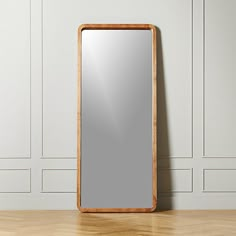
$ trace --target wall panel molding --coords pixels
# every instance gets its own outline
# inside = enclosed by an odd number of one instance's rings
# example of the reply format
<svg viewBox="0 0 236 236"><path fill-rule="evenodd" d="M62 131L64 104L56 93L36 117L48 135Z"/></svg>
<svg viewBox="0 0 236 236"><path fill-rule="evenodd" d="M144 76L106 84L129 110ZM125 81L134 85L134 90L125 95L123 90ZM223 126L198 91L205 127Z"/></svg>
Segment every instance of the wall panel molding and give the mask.
<svg viewBox="0 0 236 236"><path fill-rule="evenodd" d="M40 158L43 159L66 159L64 160L71 159L76 159L77 157L78 156L62 155L50 155L45 153L44 146L44 122L44 106L45 102L44 93L44 56L44 26L45 22L44 15L44 0L40 0L41 2L41 24L42 28L41 29L42 37L41 41L42 39L42 148L42 153Z"/></svg>
<svg viewBox="0 0 236 236"><path fill-rule="evenodd" d="M75 169L49 169L43 168L42 171L41 193L76 193L77 185L76 187L76 182L77 170Z"/></svg>
<svg viewBox="0 0 236 236"><path fill-rule="evenodd" d="M191 133L190 137L191 141L190 148L190 152L189 154L175 155L169 154L171 155L164 155L160 154L158 159L179 158L193 158L193 0L189 0L190 6L190 12L191 30L190 28L191 46L190 50L191 56L191 76L189 79L191 80L190 91L191 89L190 105L191 121L191 125L190 127ZM45 99L44 90L43 88L42 95L42 146L42 159L76 159L76 156L66 155L64 154L62 155L50 153L45 152L45 135L46 135L44 131L45 123L45 114L44 110L45 108L44 103L45 105ZM45 32L44 28L45 22L45 16L44 12L46 8L46 2L43 0L41 0L42 4L42 37L43 53L44 55L44 36ZM45 72L44 66L45 67L44 57L43 55L42 61L42 71ZM44 82L44 74L42 77L42 82L44 88L45 83Z"/></svg>
<svg viewBox="0 0 236 236"><path fill-rule="evenodd" d="M168 158L173 159L177 158L178 159L189 158L193 158L193 93L194 89L193 84L193 65L194 67L193 58L193 36L194 38L193 31L193 13L194 9L193 2L195 0L190 0L191 4L190 3L191 7L190 9L191 15L191 28L190 32L191 36L191 50L190 48L191 56L191 78L190 76L191 84L191 96L190 100L191 106L191 128L190 126L191 134L191 153L189 156L179 155L164 155L160 154L158 159L161 160L170 159Z"/></svg>
<svg viewBox="0 0 236 236"><path fill-rule="evenodd" d="M31 193L31 169L0 169L0 194L2 193L6 194L6 193L10 194L17 193Z"/></svg>
<svg viewBox="0 0 236 236"><path fill-rule="evenodd" d="M207 114L206 107L206 84L207 78L206 73L207 69L206 60L207 55L206 54L207 49L206 46L206 38L207 32L209 36L210 33L208 33L206 28L207 14L207 8L206 6L207 2L210 2L210 0L203 0L203 26L203 60L202 58L203 66L203 72L202 76L203 80L202 85L203 96L202 113L203 114L202 119L202 158L236 158L236 153L232 155L224 154L219 155L217 154L207 154L206 149L207 149L206 138L206 112ZM217 8L213 8L216 5L220 3L220 0L219 0L217 1L211 1L213 5L212 8L214 11L217 11ZM227 6L227 1L225 1L221 0L222 2L222 6ZM216 51L220 50L217 48L215 48ZM218 29L220 30L221 28L219 25ZM218 135L222 135L219 131ZM211 27L214 27L213 23ZM221 57L220 53L218 57ZM219 31L220 35L221 31ZM219 109L218 112L220 113ZM221 96L221 94L218 95Z"/></svg>
<svg viewBox="0 0 236 236"><path fill-rule="evenodd" d="M163 168L162 169L158 169L158 181L159 179L158 187L158 191L160 195L171 193L192 193L193 191L193 168L183 169Z"/></svg>
<svg viewBox="0 0 236 236"><path fill-rule="evenodd" d="M28 125L29 133L27 139L29 144L22 143L22 145L28 146L28 150L24 154L22 153L23 147L21 149L19 146L20 144L17 144L17 147L14 147L14 143L21 143L15 140L11 140L16 132L10 131L13 136L6 135L6 131L1 130L1 133L5 135L0 137L6 142L12 142L12 148L8 147L4 152L0 154L0 159L31 159L31 0L23 1L20 3L20 7L16 5L17 1L8 0L9 4L1 3L2 7L3 15L1 12L1 25L1 32L7 36L7 40L5 42L5 37L1 37L1 44L3 45L3 49L1 49L1 55L5 56L3 63L2 61L3 66L0 73L6 73L5 75L1 74L0 75L3 79L5 78L7 82L2 81L1 87L6 87L2 93L4 97L3 101L6 102L9 107L9 109L3 108L4 113L8 112L13 113L7 117L0 117L8 123L2 126L4 127L11 127L11 129L14 129L12 126L16 126L17 119L24 119L17 116L18 111L11 109L12 104L16 104L21 97L16 98L15 96L20 95L23 91L24 88L6 99L6 95L4 96L4 94L8 88L9 90L15 89L13 84L10 82L10 75L16 77L20 76L22 77L17 79L25 79L26 76L28 76L28 82L29 110ZM19 61L23 64L18 68L19 62L14 61L14 58L18 58L22 60L22 56L17 56L17 52L21 53L19 52L27 45L27 51L28 62L24 61ZM29 44L17 46L16 42L23 43L19 40L23 40L24 36L23 35L26 30L21 25L26 18L28 18L27 27L27 35ZM10 16L17 17L16 14L19 14L23 17L16 23L11 22ZM11 48L9 48L9 44L13 42L11 41L17 38L19 34L18 29L20 31L21 36L18 41L14 41L16 46L11 45ZM24 75L27 73L23 72L23 68L24 64L28 63L28 75ZM21 14L21 10L24 6L29 9L27 9L27 14L24 12ZM16 129L25 124L21 120L19 124L15 129ZM6 146L10 146L10 144L8 143L1 148L0 152L5 149ZM9 58L7 58L7 54L13 54L11 57L11 63L9 62ZM7 73L3 71L7 68L11 70ZM18 149L17 153L11 154L11 152ZM15 69L9 68L10 63ZM7 12L10 8L13 12ZM7 17L7 19L2 19L2 17ZM27 135L22 133L19 135ZM20 138L26 138L25 136ZM24 53L20 52L25 56ZM10 72L10 71L15 71L16 72ZM4 47L4 42L6 44ZM18 72L16 74L17 68ZM19 101L20 103L24 101ZM8 50L7 52L4 50ZM0 60L2 59L0 56ZM13 102L15 99L15 103ZM11 30L7 29L10 28Z"/></svg>
<svg viewBox="0 0 236 236"><path fill-rule="evenodd" d="M203 169L202 175L203 183L203 187L202 192L207 193L236 193L236 169Z"/></svg>

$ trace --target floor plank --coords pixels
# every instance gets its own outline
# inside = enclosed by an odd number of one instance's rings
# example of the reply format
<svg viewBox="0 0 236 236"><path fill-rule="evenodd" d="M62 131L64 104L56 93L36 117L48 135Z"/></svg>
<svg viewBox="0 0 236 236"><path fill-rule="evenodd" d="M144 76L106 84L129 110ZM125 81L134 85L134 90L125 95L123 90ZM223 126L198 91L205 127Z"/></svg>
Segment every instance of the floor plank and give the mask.
<svg viewBox="0 0 236 236"><path fill-rule="evenodd" d="M81 213L78 211L0 211L0 236L13 236L18 235L29 236L36 236L40 235L47 236L61 236L108 235L125 235L129 236L136 235L156 235L160 236L165 235L178 235L205 236L236 235L236 211L176 211L172 210L152 213L99 213Z"/></svg>

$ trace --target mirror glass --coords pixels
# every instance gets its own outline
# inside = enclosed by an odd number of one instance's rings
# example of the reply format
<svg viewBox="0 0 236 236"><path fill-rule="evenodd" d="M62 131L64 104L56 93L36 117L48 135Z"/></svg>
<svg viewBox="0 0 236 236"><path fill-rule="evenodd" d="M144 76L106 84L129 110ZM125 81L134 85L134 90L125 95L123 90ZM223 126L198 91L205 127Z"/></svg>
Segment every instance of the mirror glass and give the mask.
<svg viewBox="0 0 236 236"><path fill-rule="evenodd" d="M147 30L123 29L119 30L105 29L83 29L82 34L81 57L81 155L81 171L80 176L81 180L81 207L86 208L152 208L152 200L152 31L148 29Z"/></svg>

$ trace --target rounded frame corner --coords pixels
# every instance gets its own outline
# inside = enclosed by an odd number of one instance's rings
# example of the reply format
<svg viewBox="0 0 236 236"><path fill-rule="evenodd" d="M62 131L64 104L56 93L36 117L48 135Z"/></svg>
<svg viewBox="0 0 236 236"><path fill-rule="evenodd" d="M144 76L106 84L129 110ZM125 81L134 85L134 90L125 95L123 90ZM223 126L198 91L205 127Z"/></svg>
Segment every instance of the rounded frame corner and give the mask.
<svg viewBox="0 0 236 236"><path fill-rule="evenodd" d="M77 28L77 32L80 33L82 33L83 30L87 28L87 24L83 24L79 25L79 27Z"/></svg>

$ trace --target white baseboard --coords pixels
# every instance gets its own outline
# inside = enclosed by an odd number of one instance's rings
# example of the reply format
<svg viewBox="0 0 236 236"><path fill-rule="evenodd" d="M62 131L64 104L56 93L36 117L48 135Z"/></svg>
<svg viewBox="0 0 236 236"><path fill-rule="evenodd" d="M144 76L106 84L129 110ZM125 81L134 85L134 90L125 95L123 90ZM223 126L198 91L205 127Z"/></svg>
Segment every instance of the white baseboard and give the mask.
<svg viewBox="0 0 236 236"><path fill-rule="evenodd" d="M15 194L11 196L7 195L7 196L0 195L0 210L77 210L76 201L76 193L67 193L55 194L51 193L49 194L43 194L32 196L25 194ZM195 196L167 197L163 197L158 199L158 205L157 209L164 210L176 209L177 210L209 210L222 209L229 210L236 209L236 198L234 194L230 196L208 196Z"/></svg>

